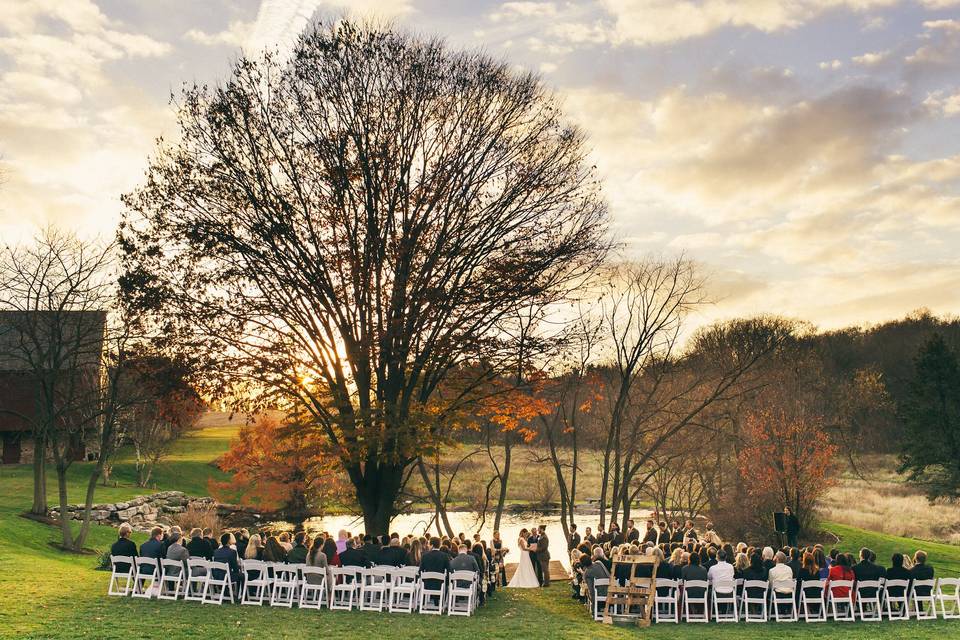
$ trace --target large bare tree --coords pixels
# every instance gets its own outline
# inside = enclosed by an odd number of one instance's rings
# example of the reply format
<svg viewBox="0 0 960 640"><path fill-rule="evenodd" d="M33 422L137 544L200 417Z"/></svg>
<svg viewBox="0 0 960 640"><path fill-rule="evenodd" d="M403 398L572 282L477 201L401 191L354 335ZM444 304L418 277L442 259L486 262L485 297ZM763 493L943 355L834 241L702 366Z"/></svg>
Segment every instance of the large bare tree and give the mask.
<svg viewBox="0 0 960 640"><path fill-rule="evenodd" d="M125 289L132 303L160 314L169 330L208 370L214 396L243 385L245 399L293 404L310 413L349 475L369 533L386 533L407 470L446 422L435 419L434 392L451 370L467 363L487 377L495 375L510 340L499 329L505 318L532 304L560 299L599 263L605 252L606 211L578 129L565 121L556 101L535 76L481 54L452 52L440 41L420 39L385 28L345 21L313 24L300 38L289 61L240 59L223 87L185 87L178 104L179 142L159 144L143 187L125 197L128 208L119 236L126 255Z"/></svg>

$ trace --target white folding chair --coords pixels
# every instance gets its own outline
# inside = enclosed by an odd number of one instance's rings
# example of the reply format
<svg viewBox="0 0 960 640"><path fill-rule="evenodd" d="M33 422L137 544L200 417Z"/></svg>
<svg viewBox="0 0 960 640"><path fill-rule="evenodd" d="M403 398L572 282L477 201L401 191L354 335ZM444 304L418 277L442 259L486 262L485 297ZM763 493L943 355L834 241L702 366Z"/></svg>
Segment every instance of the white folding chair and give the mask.
<svg viewBox="0 0 960 640"><path fill-rule="evenodd" d="M888 620L908 620L910 616L909 599L909 580L886 580L883 589L883 604Z"/></svg>
<svg viewBox="0 0 960 640"><path fill-rule="evenodd" d="M737 594L736 582L732 580L715 582L712 587L713 618L717 623L728 622L739 622Z"/></svg>
<svg viewBox="0 0 960 640"><path fill-rule="evenodd" d="M708 592L709 582L702 580L685 580L683 583L683 617L688 623L693 622L702 622L706 623L710 621L708 596ZM690 605L702 607L702 613L694 612L691 616Z"/></svg>
<svg viewBox="0 0 960 640"><path fill-rule="evenodd" d="M788 580L781 580L771 584L770 595L770 609L776 622L794 622L798 621L796 593L796 581L792 578Z"/></svg>
<svg viewBox="0 0 960 640"><path fill-rule="evenodd" d="M130 594L134 587L135 564L132 556L117 556L111 555L111 575L108 587L108 595L113 596L125 596ZM127 569L118 568L125 566Z"/></svg>
<svg viewBox="0 0 960 640"><path fill-rule="evenodd" d="M229 564L221 562L208 562L207 569L207 579L205 584L201 603L214 604L221 605L225 597L229 594L229 601L232 602L234 598L233 584L231 578Z"/></svg>
<svg viewBox="0 0 960 640"><path fill-rule="evenodd" d="M273 573L274 571L269 605L291 608L295 602L298 583L298 569L296 565L287 565L278 563L273 566Z"/></svg>
<svg viewBox="0 0 960 640"><path fill-rule="evenodd" d="M183 586L184 567L182 561L163 559L161 562L161 573L160 588L157 595L158 599L176 600L180 594Z"/></svg>
<svg viewBox="0 0 960 640"><path fill-rule="evenodd" d="M656 585L656 592L654 596L654 616L655 622L660 623L660 622L679 623L679 582L674 579L664 579L658 578Z"/></svg>
<svg viewBox="0 0 960 640"><path fill-rule="evenodd" d="M209 561L202 558L194 558L192 557L187 559L188 567L188 572L184 600L202 602L205 589L209 574Z"/></svg>
<svg viewBox="0 0 960 640"><path fill-rule="evenodd" d="M910 600L914 617L918 620L931 620L937 617L935 589L936 591L936 579L929 580L914 580L911 585L910 592Z"/></svg>
<svg viewBox="0 0 960 640"><path fill-rule="evenodd" d="M418 587L418 567L403 567L392 571L392 583L389 598L389 609L391 613L397 612L412 613L417 605Z"/></svg>
<svg viewBox="0 0 960 640"><path fill-rule="evenodd" d="M593 615L595 621L602 621L604 616L605 606L610 580L609 578L598 578L593 581Z"/></svg>
<svg viewBox="0 0 960 640"><path fill-rule="evenodd" d="M299 602L298 605L300 609L309 608L320 609L322 605L326 603L326 568L319 567L306 566L300 569L301 578Z"/></svg>
<svg viewBox="0 0 960 640"><path fill-rule="evenodd" d="M768 611L767 607L768 599L769 583L765 580L745 580L743 584L743 594L741 598L742 614L742 619L747 622L768 622ZM755 613L753 609L758 609L760 613Z"/></svg>
<svg viewBox="0 0 960 640"><path fill-rule="evenodd" d="M442 615L445 604L446 592L446 572L424 572L420 574L421 584L420 590L419 611L421 614ZM428 588L427 583L428 580L439 582L439 588ZM436 604L432 603L434 598L436 598Z"/></svg>
<svg viewBox="0 0 960 640"><path fill-rule="evenodd" d="M359 609L365 611L375 611L380 612L387 604L386 596L387 590L387 572L385 568L379 567L374 567L363 570L361 577Z"/></svg>
<svg viewBox="0 0 960 640"><path fill-rule="evenodd" d="M830 614L834 621L855 621L855 614L853 598L854 588L854 581L846 580L830 580L828 586L828 603ZM836 592L841 589L846 589L846 596Z"/></svg>
<svg viewBox="0 0 960 640"><path fill-rule="evenodd" d="M358 593L359 583L357 579L357 567L333 567L331 571L332 575L333 583L330 587L331 596L330 609L337 610L351 610Z"/></svg>
<svg viewBox="0 0 960 640"><path fill-rule="evenodd" d="M941 614L944 619L955 619L960 618L960 578L939 578L936 593L936 598L941 606Z"/></svg>
<svg viewBox="0 0 960 640"><path fill-rule="evenodd" d="M858 581L856 584L856 604L859 618L863 621L882 621L882 610L881 599L882 595L883 579L871 580Z"/></svg>
<svg viewBox="0 0 960 640"><path fill-rule="evenodd" d="M240 604L261 606L272 591L267 563L255 560L245 560L242 569L244 579L241 594Z"/></svg>
<svg viewBox="0 0 960 640"><path fill-rule="evenodd" d="M136 577L132 594L133 597L149 599L153 597L159 589L160 574L159 563L157 559L141 557L135 557Z"/></svg>
<svg viewBox="0 0 960 640"><path fill-rule="evenodd" d="M448 616L458 615L469 616L473 613L476 592L476 573L467 569L451 572L448 593L448 603L447 610Z"/></svg>
<svg viewBox="0 0 960 640"><path fill-rule="evenodd" d="M800 612L805 622L823 622L827 621L827 610L825 596L826 581L822 580L803 580L800 586Z"/></svg>

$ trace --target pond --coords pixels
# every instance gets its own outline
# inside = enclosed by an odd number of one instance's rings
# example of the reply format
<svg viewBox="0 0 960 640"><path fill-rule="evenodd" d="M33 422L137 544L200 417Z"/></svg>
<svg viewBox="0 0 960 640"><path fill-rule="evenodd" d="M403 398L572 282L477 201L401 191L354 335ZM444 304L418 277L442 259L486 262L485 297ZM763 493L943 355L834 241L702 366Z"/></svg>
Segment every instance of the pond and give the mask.
<svg viewBox="0 0 960 640"><path fill-rule="evenodd" d="M558 560L568 570L570 564L559 516L547 513L526 512L521 514L504 513L501 520L500 534L506 548L514 550L506 556L506 563L517 562L516 548L520 530L544 524L550 541L551 560ZM355 534L363 529L363 521L361 517L346 515L316 517L305 520L303 526L308 533L315 534L326 531L335 536L341 528ZM482 538L488 541L493 537L493 518L489 515L483 527L478 527L479 523L476 513L469 511L449 511L448 516L455 534L462 532L470 539L474 533L480 533ZM433 513L413 513L396 516L390 528L402 536L411 533L419 536L424 533L432 518ZM585 514L576 518L580 534L588 526L595 530L600 517L596 514ZM635 510L633 515L638 524L638 528L643 529L642 522L653 513L647 510ZM262 525L266 529L293 529L294 524L286 522L272 522ZM436 525L431 528L430 535L437 535Z"/></svg>

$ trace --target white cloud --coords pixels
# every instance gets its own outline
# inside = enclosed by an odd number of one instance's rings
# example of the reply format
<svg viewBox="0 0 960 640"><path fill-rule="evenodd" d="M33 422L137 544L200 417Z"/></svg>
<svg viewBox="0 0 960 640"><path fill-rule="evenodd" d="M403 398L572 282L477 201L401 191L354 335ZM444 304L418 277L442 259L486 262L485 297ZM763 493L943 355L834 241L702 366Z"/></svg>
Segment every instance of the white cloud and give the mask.
<svg viewBox="0 0 960 640"><path fill-rule="evenodd" d="M511 2L504 2L494 11L489 14L489 19L494 22L499 22L505 20L510 20L536 18L549 18L557 15L557 7L555 3L551 2L513 1Z"/></svg>
<svg viewBox="0 0 960 640"><path fill-rule="evenodd" d="M923 104L936 114L940 115L949 116L960 115L960 92L952 95L947 95L942 91L936 91L928 95Z"/></svg>
<svg viewBox="0 0 960 640"><path fill-rule="evenodd" d="M227 29L216 33L208 33L198 29L191 29L184 34L184 37L195 42L208 46L213 46L224 45L234 47L241 47L246 41L250 34L253 24L248 22L238 20L230 23Z"/></svg>
<svg viewBox="0 0 960 640"><path fill-rule="evenodd" d="M835 59L831 61L824 61L819 63L819 68L826 70L826 69L835 70L841 68L843 64L841 60Z"/></svg>
<svg viewBox="0 0 960 640"><path fill-rule="evenodd" d="M861 66L875 66L883 62L889 57L890 53L889 51L882 51L878 52L868 52L851 58L852 62Z"/></svg>

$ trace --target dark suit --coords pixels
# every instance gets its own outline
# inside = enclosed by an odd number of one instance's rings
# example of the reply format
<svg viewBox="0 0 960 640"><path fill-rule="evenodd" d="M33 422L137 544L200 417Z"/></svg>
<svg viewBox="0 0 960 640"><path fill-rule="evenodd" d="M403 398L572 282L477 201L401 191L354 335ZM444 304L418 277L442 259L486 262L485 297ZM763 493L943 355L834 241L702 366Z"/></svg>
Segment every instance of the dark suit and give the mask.
<svg viewBox="0 0 960 640"><path fill-rule="evenodd" d="M697 565L686 565L681 570L681 579L685 581L695 580L700 581L708 581L708 571L704 567ZM686 589L684 590L694 597L702 597L704 590L703 588Z"/></svg>
<svg viewBox="0 0 960 640"><path fill-rule="evenodd" d="M649 542L657 545L659 533L656 529L648 529L645 534L643 541L645 543Z"/></svg>
<svg viewBox="0 0 960 640"><path fill-rule="evenodd" d="M198 536L199 537L194 537L187 543L186 547L191 557L204 558L208 560L211 560L213 556L213 552L208 543L207 540Z"/></svg>
<svg viewBox="0 0 960 640"><path fill-rule="evenodd" d="M110 555L137 557L138 554L136 545L130 540L126 538L120 538L111 546ZM118 572L125 572L130 570L130 563L117 563L116 568Z"/></svg>
<svg viewBox="0 0 960 640"><path fill-rule="evenodd" d="M901 566L899 567L892 567L886 570L886 581L899 580L910 581L912 577L910 571ZM890 595L897 597L903 596L905 592L905 587L888 587Z"/></svg>
<svg viewBox="0 0 960 640"><path fill-rule="evenodd" d="M391 547L387 546L380 549L375 562L380 565L400 567L409 565L409 559L406 550L401 547Z"/></svg>
<svg viewBox="0 0 960 640"><path fill-rule="evenodd" d="M294 546L288 554L286 561L290 564L305 564L306 562L308 551L304 545L300 544Z"/></svg>
<svg viewBox="0 0 960 640"><path fill-rule="evenodd" d="M230 580L235 583L239 582L240 578L240 570L237 552L229 546L224 546L216 550L213 555L213 562L225 563L229 566ZM213 577L219 579L223 577L216 570L211 573Z"/></svg>
<svg viewBox="0 0 960 640"><path fill-rule="evenodd" d="M163 543L155 538L151 538L142 544L140 548L140 556L148 558L160 559L164 557L164 553Z"/></svg>
<svg viewBox="0 0 960 640"><path fill-rule="evenodd" d="M431 572L444 573L449 571L451 560L449 555L437 549L431 549L422 556L420 564L420 573ZM437 590L440 586L440 581L435 579L424 580L425 589Z"/></svg>
<svg viewBox="0 0 960 640"><path fill-rule="evenodd" d="M543 586L544 580L543 571L538 558L537 552L530 550L528 552L539 584ZM535 532L528 537L527 541L530 546L537 544L539 544L539 537Z"/></svg>
<svg viewBox="0 0 960 640"><path fill-rule="evenodd" d="M568 551L572 551L574 549L578 547L581 541L581 537L577 532L572 532L568 544Z"/></svg>
<svg viewBox="0 0 960 640"><path fill-rule="evenodd" d="M934 570L932 566L924 564L916 564L911 570L911 577L913 581L922 580L932 580L934 577ZM917 595L928 596L931 591L930 587L922 586L924 587L917 587L916 590Z"/></svg>
<svg viewBox="0 0 960 640"><path fill-rule="evenodd" d="M628 530L626 534L626 542L635 542L639 541L640 537L639 529L634 528Z"/></svg>
<svg viewBox="0 0 960 640"><path fill-rule="evenodd" d="M550 582L549 565L550 561L549 544L549 539L545 532L539 535L538 550L534 559L536 563L540 566L541 572L541 584L544 586L549 586Z"/></svg>
<svg viewBox="0 0 960 640"><path fill-rule="evenodd" d="M341 566L348 566L365 567L369 566L366 555L360 550L353 548L348 548L339 555Z"/></svg>
<svg viewBox="0 0 960 640"><path fill-rule="evenodd" d="M375 565L381 549L380 545L372 543L366 543L361 549L367 559L369 566Z"/></svg>

